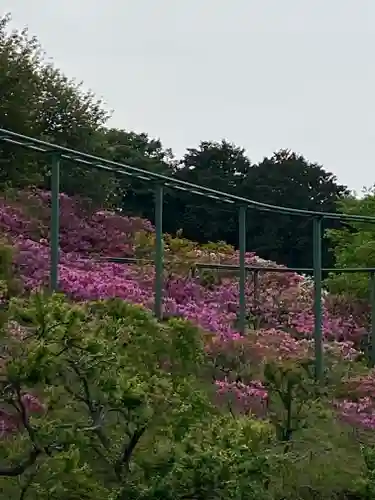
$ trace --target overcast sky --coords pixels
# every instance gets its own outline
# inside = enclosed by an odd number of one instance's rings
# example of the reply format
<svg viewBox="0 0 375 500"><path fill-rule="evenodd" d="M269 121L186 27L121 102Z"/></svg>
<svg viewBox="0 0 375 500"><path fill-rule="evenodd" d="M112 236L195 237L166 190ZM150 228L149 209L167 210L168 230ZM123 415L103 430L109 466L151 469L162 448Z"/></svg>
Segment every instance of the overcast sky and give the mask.
<svg viewBox="0 0 375 500"><path fill-rule="evenodd" d="M373 157L375 142L375 0L0 0L1 11L12 13L14 27L29 26L31 33L37 35L48 54L67 75L83 81L115 111L110 125L158 137L180 157L187 147L194 147L202 140L220 140L224 138L244 147L252 160L257 161L281 148L288 148L304 154L309 160L318 162L337 175L340 181L357 190L375 183L375 165Z"/></svg>

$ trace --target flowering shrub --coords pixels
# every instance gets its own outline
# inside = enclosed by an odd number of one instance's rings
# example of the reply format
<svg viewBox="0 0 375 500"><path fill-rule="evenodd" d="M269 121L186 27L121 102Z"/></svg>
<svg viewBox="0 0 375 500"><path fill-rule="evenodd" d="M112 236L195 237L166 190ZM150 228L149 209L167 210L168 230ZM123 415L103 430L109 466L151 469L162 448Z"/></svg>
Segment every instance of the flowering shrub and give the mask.
<svg viewBox="0 0 375 500"><path fill-rule="evenodd" d="M131 218L122 216L110 211L96 211L92 210L88 201L73 198L60 194L60 236L59 240L61 251L65 253L76 253L87 257L91 255L105 255L115 257L132 256L134 252L134 237L139 231L149 232L154 229L149 222L139 218ZM15 237L32 240L43 245L48 244L51 210L51 193L39 190L14 193L0 199L0 231Z"/></svg>
<svg viewBox="0 0 375 500"><path fill-rule="evenodd" d="M123 217L107 211L92 212L87 202L73 199L62 194L60 198L61 214L60 218L61 280L61 290L78 299L100 298L107 296L116 296L149 306L152 301L153 271L149 266L144 273L130 266L97 262L94 257L134 256L145 248L147 255L152 247L152 225L142 219ZM216 263L238 265L239 259L238 253L225 244L199 246L178 236L174 239L167 235L165 243L166 259L174 264L165 284L165 308L167 312L187 316L215 333L220 323L223 333L230 334L238 305L238 283L231 275L221 273L215 284L208 289L202 285L199 276L195 278L179 271L181 262ZM17 193L10 201L3 198L0 205L0 227L3 233L12 238L18 249L17 263L27 289L46 284L49 270L49 254L48 243L50 208L50 193L39 191ZM283 328L309 337L313 330L312 295L312 283L295 273L264 273L260 272L257 293L257 313L267 328ZM323 304L324 314L323 327L326 338L357 341L364 333L362 325L350 314L346 317L334 313L330 302L329 307ZM246 264L264 267L282 267L260 259L249 251L246 256ZM254 292L252 280L248 280L246 293L249 312L254 306ZM139 234L150 235L151 240L139 241Z"/></svg>
<svg viewBox="0 0 375 500"><path fill-rule="evenodd" d="M226 403L229 404L232 410L237 410L246 414L256 415L258 417L267 417L267 412L268 392L262 381L253 380L247 384L239 381L229 381L226 377L222 380L216 380L215 385L217 389L217 394L219 397L219 401L222 397Z"/></svg>
<svg viewBox="0 0 375 500"><path fill-rule="evenodd" d="M361 374L347 378L343 382L339 392L340 398L335 401L335 405L339 412L341 418L345 421L354 426L369 430L375 429L375 371L371 370L369 373Z"/></svg>
<svg viewBox="0 0 375 500"><path fill-rule="evenodd" d="M169 500L188 498L202 498L264 500L272 500L266 486L272 477L268 449L275 436L270 424L244 419L233 420L231 415L218 415L209 400L209 394L201 376L206 356L200 331L188 322L174 318L163 324L159 323L143 308L117 300L72 304L59 294L49 297L33 293L29 299L11 301L7 321L1 325L4 353L0 370L0 402L2 429L0 444L0 475L3 498L23 498L40 499L83 498L96 500L134 498L161 498Z"/></svg>
<svg viewBox="0 0 375 500"><path fill-rule="evenodd" d="M260 272L256 291L253 280L247 279L246 295L249 330L255 327L255 331L242 338L235 329L238 310L238 280L234 271L197 270L190 272L195 263L239 265L239 253L225 243L198 245L185 239L179 234L175 237L165 236L166 269L163 306L165 315L189 319L204 330L215 335L216 344L207 346L216 364L214 371L221 396L226 386L228 395L235 396L247 409L254 405L261 414L266 396L256 392L258 381L264 377L264 364L270 360L279 361L290 359L311 359L313 355L312 335L314 324L313 311L313 287L311 281L293 272ZM125 265L103 261L101 257L114 257L125 256L152 259L154 238L152 225L143 219L124 217L109 211L93 211L88 201L71 198L61 193L59 287L68 297L80 301L97 300L114 297L151 309L153 304L154 268L150 265ZM12 193L0 199L0 231L14 244L16 271L22 279L24 290L29 291L47 285L49 276L49 254L50 192L35 191ZM323 299L323 325L325 355L330 362L358 358L358 347L366 329L366 315L356 314L326 293ZM283 267L259 258L249 251L246 255L246 264L264 267Z"/></svg>
<svg viewBox="0 0 375 500"><path fill-rule="evenodd" d="M246 284L248 330L243 337L235 329L238 313L238 272L196 268L195 263L239 265L239 253L225 243L198 245L179 236L164 236L165 264L163 309L166 321L158 324L140 305L152 309L154 296L154 267L143 260L153 258L154 230L149 222L104 211L94 212L88 202L60 195L61 213L59 287L70 302L58 296L38 300L39 294L19 301L9 300L13 295L29 296L31 291L48 285L50 260L49 239L50 194L38 191L15 193L0 201L0 230L7 243L0 247L0 321L5 335L0 346L0 377L3 391L0 407L0 445L9 459L8 467L0 465L1 476L14 472L14 467L28 463L31 473L5 483L14 498L27 486L32 498L62 498L72 491L78 498L185 498L193 492L196 497L209 498L213 490L217 498L273 499L278 498L332 498L338 486L331 487L330 469L337 478L350 448L337 442L328 454L324 444L332 439L332 426L325 431L318 427L332 420L341 437L340 421L370 430L375 428L375 376L361 364L360 342L364 337L368 311L355 310L329 294L324 293L324 388L315 385L313 377L313 288L311 280L291 272L259 272L256 291L252 278ZM294 450L292 443L307 439L310 426L314 426L312 440L319 449L314 455ZM129 452L133 437L138 444L131 453L133 465L118 462L125 434ZM249 252L245 262L263 268L280 267ZM137 263L124 265L105 261L103 257L135 256ZM139 437L137 432L146 420L156 418L150 429ZM349 489L353 475L358 475L358 470L344 474ZM361 454L354 454L351 464L361 459ZM304 490L307 481L310 485L311 497ZM149 459L150 446L155 456Z"/></svg>

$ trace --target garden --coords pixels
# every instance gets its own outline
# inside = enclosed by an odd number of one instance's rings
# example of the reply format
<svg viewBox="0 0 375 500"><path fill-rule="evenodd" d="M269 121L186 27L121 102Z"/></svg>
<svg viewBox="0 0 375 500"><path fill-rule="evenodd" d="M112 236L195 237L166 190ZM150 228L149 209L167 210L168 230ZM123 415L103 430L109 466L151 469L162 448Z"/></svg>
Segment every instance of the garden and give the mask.
<svg viewBox="0 0 375 500"><path fill-rule="evenodd" d="M238 264L238 252L224 243L199 245L178 235L164 235L165 258L163 320L158 322L152 314L154 270L152 262L155 237L153 225L146 220L93 209L89 201L61 194L59 294L48 294L51 195L43 190L7 191L0 199L0 228L2 239L0 254L1 322L0 488L4 499L137 499L362 500L375 498L375 451L373 433L375 425L375 372L370 368L364 344L370 326L367 308L326 292L323 300L324 378L319 384L314 381L313 286L311 279L292 272L274 272L276 265L248 252L245 262L274 270L260 273L255 297L253 280L246 281L247 329L245 336L238 334L238 278L234 271L197 268L196 264ZM111 257L135 258L132 264L110 262Z"/></svg>

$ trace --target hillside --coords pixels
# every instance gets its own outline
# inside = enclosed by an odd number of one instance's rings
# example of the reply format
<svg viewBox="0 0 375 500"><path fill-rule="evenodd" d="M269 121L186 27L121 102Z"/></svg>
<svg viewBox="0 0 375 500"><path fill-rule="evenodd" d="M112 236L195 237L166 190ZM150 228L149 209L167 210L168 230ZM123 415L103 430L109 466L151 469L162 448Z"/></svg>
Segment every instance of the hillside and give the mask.
<svg viewBox="0 0 375 500"><path fill-rule="evenodd" d="M153 228L150 222L139 218L125 217L106 211L91 211L89 201L72 198L61 193L60 200L60 291L78 301L93 300L116 297L135 304L141 304L152 311L154 270L152 263L148 265L122 264L107 262L106 257L129 257L152 258ZM166 317L179 316L190 320L203 329L215 333L225 341L239 338L235 328L238 306L238 281L231 272L203 271L191 275L190 266L197 262L201 263L238 265L238 253L230 246L223 244L198 245L180 237L172 238L166 234L165 243L166 273L164 287L164 313ZM250 330L255 329L262 332L262 338L278 336L284 343L299 344L298 338L311 340L314 322L312 307L313 289L311 280L292 272L284 273L266 272L259 275L256 298L254 294L254 283L249 276L246 290L247 312ZM31 192L11 193L1 199L0 212L0 232L14 244L17 273L21 278L25 291L48 286L49 274L49 242L50 193L37 190ZM349 307L343 307L339 300L326 294L324 299L323 316L323 330L327 346L333 341L340 341L337 345L340 349L357 346L366 332L363 317L353 315ZM284 267L260 258L249 251L246 255L246 264L267 267Z"/></svg>
<svg viewBox="0 0 375 500"><path fill-rule="evenodd" d="M277 438L283 443L290 441L292 435L304 429L306 418L312 418L320 407L323 415L332 414L334 424L345 422L366 432L375 427L374 394L374 374L365 365L359 348L367 330L365 316L355 315L349 306L333 296L326 294L324 298L324 343L325 365L324 393L320 393L311 382L314 355L312 337L313 325L311 280L292 272L261 272L255 294L253 279L248 279L246 291L248 330L244 338L236 330L238 303L238 281L233 271L194 270L194 263L238 264L238 253L225 243L200 245L176 236L165 235L164 322L158 325L151 316L121 302L103 306L91 301L114 298L152 310L154 272L152 262L154 230L151 223L143 219L126 217L106 211L92 210L89 201L74 199L62 194L60 198L61 207L60 254L60 290L71 300L84 306L77 316L83 323L80 340L82 353L77 359L91 359L93 353L108 356L105 364L115 363L111 349L122 353L111 370L111 381L106 380L103 386L104 396L111 384L117 384L117 376L127 360L136 359L136 352L124 355L122 346L112 325L105 334L94 325L105 325L111 316L122 322L120 331L141 332L143 354L138 363L149 363L151 354L163 351L165 345L175 349L173 337L178 331L181 367L186 364L185 356L192 357L192 365L186 365L186 370L204 369L196 380L209 380L209 385L216 390L212 398L220 408L229 406L231 414L252 415L275 425ZM0 230L5 244L12 245L15 271L21 285L17 294L24 298L31 292L48 286L50 193L37 191L9 192L0 199ZM153 401L160 401L159 391L165 385L178 403L179 410L200 394L188 375L189 385L175 385L168 377L158 389L151 387ZM178 319L190 320L197 327L208 360L197 362L191 351L196 333ZM43 412L46 387L36 394L32 387L23 397L28 398L24 404L33 413ZM0 418L3 434L10 435L19 428L12 419L12 410L0 410ZM147 371L136 372L140 365L135 364L132 373L144 390L157 379L147 380ZM247 264L265 267L283 267L261 259L250 252L246 256ZM46 305L60 317L60 310L68 311L69 305L52 298ZM134 257L138 262L131 264L119 264L106 261L109 257ZM161 364L151 365L159 377L165 377L164 366L170 367L171 359L167 357ZM341 467L340 453L351 455L346 446L326 458ZM56 338L48 337L39 348L55 350ZM20 316L24 322L25 313L17 313L12 321L12 336ZM336 433L330 426L324 439L335 439ZM27 305L38 318L38 302ZM62 336L58 344L64 353L67 340ZM39 361L41 372L48 369ZM355 463L360 463L360 455L355 455ZM102 370L96 377L104 377ZM17 326L23 331L29 327ZM291 496L287 498L314 498ZM167 371L167 377L175 373Z"/></svg>
<svg viewBox="0 0 375 500"><path fill-rule="evenodd" d="M152 240L153 228L150 222L142 219L125 217L105 211L90 211L90 203L60 195L60 290L76 300L92 300L111 297L116 297L151 308L153 299L153 265L139 266L106 262L107 257L152 257ZM230 338L237 335L234 328L238 303L238 284L232 275L211 271L213 281L212 286L206 287L202 276L193 277L189 271L189 263L209 263L238 265L238 253L226 245L197 245L184 239L167 237L165 243L165 259L175 264L165 281L164 311L166 315L179 315L192 320L201 327ZM0 198L0 231L15 244L17 269L27 290L48 285L49 267L49 248L48 243L50 208L50 196L49 192L35 191ZM295 273L269 273L260 273L255 299L252 279L248 279L246 294L248 313L260 328L277 328L310 338L313 330L312 291L311 281ZM333 297L325 296L323 329L326 339L357 342L364 335L363 318L355 318L347 307L338 308ZM249 251L246 256L246 264L268 267L283 267L259 258Z"/></svg>

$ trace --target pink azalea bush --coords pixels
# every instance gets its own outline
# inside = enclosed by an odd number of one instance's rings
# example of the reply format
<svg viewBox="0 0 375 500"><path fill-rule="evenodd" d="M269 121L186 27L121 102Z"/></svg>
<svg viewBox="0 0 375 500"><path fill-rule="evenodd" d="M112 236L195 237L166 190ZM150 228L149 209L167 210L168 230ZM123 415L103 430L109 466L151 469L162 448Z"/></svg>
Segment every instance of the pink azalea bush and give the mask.
<svg viewBox="0 0 375 500"><path fill-rule="evenodd" d="M260 272L255 300L254 282L249 279L246 285L246 297L249 314L256 315L260 327L248 338L241 337L235 328L239 297L238 280L230 276L224 277L212 286L206 288L198 276L170 273L164 284L164 314L181 316L192 321L204 330L215 334L216 344L208 347L216 357L225 355L225 363L236 363L242 356L244 365L252 360L260 366L263 360L313 356L312 332L314 328L313 303L313 287L311 281L295 273ZM102 260L107 257L135 257L137 235L141 232L153 234L153 226L147 221L137 218L125 217L109 211L97 211L91 208L89 203L60 194L60 247L59 288L74 300L83 301L117 297L151 309L153 304L154 270L152 266L123 265ZM15 265L26 292L47 285L50 267L49 252L50 193L41 191L21 192L11 199L0 198L0 232L11 241L15 249ZM343 315L343 308L335 309L331 296L325 296L323 300L323 327L325 353L337 359L354 359L358 354L354 347L365 334L364 322L351 311ZM216 384L219 395L226 393L249 410L259 414L264 410L268 393L258 378L261 374L259 370L253 378L241 383L218 373ZM227 247L217 252L195 246L190 255L195 261L238 265L239 253ZM354 407L368 419L369 412L366 398L358 402L352 400L336 403L343 415L353 421ZM282 267L258 258L254 253L248 252L245 263L262 267ZM8 425L6 415L0 416L3 428ZM375 411L370 418L375 422Z"/></svg>
<svg viewBox="0 0 375 500"><path fill-rule="evenodd" d="M268 393L262 381L254 380L247 384L237 381L231 381L226 378L222 380L216 380L215 385L217 389L217 394L220 401L221 397L225 402L229 402L232 408L238 407L241 411L255 415L258 417L264 417L267 413L267 407Z"/></svg>
<svg viewBox="0 0 375 500"><path fill-rule="evenodd" d="M365 429L371 430L375 429L375 371L371 370L366 374L355 376L344 381L344 391L347 395L339 400L335 401L335 405L339 412L340 417L347 422Z"/></svg>

